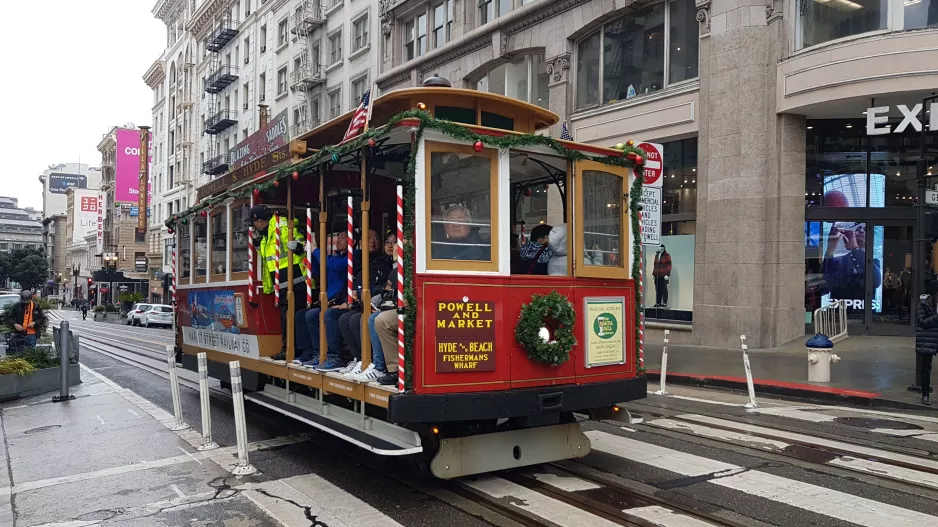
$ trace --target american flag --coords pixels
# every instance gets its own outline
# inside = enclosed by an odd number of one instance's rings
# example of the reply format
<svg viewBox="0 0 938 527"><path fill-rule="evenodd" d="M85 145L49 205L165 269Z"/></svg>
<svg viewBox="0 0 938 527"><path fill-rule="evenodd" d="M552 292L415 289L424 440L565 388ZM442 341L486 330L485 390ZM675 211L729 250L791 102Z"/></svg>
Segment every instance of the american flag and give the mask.
<svg viewBox="0 0 938 527"><path fill-rule="evenodd" d="M368 118L368 109L370 97L370 89L362 95L360 103L353 116L348 129L343 139L343 142L353 138L362 132L366 125Z"/></svg>
<svg viewBox="0 0 938 527"><path fill-rule="evenodd" d="M566 121L564 121L562 125L561 133L560 135L560 139L563 140L573 141L573 138L568 129Z"/></svg>

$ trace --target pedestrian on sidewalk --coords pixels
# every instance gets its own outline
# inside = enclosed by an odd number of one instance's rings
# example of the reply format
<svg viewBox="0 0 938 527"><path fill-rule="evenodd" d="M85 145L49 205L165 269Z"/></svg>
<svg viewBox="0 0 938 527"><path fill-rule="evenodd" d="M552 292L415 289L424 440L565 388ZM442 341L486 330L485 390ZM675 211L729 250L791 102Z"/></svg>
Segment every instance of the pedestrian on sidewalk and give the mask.
<svg viewBox="0 0 938 527"><path fill-rule="evenodd" d="M915 350L920 356L920 368L918 374L922 392L922 404L930 405L931 372L933 357L938 351L938 300L938 281L932 280L926 284L926 294L921 296L916 313L916 337Z"/></svg>

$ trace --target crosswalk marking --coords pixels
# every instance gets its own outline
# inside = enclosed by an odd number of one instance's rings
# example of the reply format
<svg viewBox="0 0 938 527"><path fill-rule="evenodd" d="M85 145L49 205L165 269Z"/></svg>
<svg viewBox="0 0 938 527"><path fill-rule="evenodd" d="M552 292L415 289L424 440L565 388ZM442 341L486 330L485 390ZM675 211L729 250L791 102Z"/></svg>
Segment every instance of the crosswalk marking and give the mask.
<svg viewBox="0 0 938 527"><path fill-rule="evenodd" d="M938 461L921 458L869 447L786 431L695 414L684 414L676 417L681 420L690 421L728 428L739 431L753 433L785 440L804 442L813 445L830 448L862 456L871 456L879 459L898 462L930 469L938 469Z"/></svg>
<svg viewBox="0 0 938 527"><path fill-rule="evenodd" d="M735 442L747 444L753 444L767 450L782 450L790 446L788 443L720 429L708 427L691 423L682 422L671 419L658 419L648 422L649 425L667 429L690 432L699 436L725 441Z"/></svg>
<svg viewBox="0 0 938 527"><path fill-rule="evenodd" d="M562 527L579 527L583 526L600 527L613 527L617 524L551 497L498 477L492 476L487 476L478 479L462 482L467 486L496 499L509 498L516 498L511 502L512 506L549 521L552 524Z"/></svg>
<svg viewBox="0 0 938 527"><path fill-rule="evenodd" d="M710 483L751 495L866 527L894 527L898 525L936 525L936 517L914 511L779 476L742 467L599 431L589 431L586 435L590 438L593 450L606 453L641 464L653 466L671 472L689 477L711 475Z"/></svg>
<svg viewBox="0 0 938 527"><path fill-rule="evenodd" d="M623 511L631 515L647 521L658 527L713 527L714 524L691 517L660 506L647 506L627 509Z"/></svg>
<svg viewBox="0 0 938 527"><path fill-rule="evenodd" d="M562 476L550 473L536 473L531 475L537 480L564 491L571 492L577 492L598 489L602 487L592 482L573 476Z"/></svg>
<svg viewBox="0 0 938 527"><path fill-rule="evenodd" d="M874 475L931 487L938 489L938 475L908 468L891 465L874 461L846 456L842 456L828 462L829 465L841 467L852 470L866 472Z"/></svg>

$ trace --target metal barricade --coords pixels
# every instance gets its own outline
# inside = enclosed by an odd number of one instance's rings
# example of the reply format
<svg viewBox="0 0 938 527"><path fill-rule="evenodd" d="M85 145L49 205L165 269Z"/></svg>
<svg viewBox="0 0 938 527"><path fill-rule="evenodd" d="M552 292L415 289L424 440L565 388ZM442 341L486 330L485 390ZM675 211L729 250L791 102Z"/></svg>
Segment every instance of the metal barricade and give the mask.
<svg viewBox="0 0 938 527"><path fill-rule="evenodd" d="M846 301L841 299L833 301L829 304L814 311L814 319L815 333L825 335L834 343L844 340L848 337Z"/></svg>

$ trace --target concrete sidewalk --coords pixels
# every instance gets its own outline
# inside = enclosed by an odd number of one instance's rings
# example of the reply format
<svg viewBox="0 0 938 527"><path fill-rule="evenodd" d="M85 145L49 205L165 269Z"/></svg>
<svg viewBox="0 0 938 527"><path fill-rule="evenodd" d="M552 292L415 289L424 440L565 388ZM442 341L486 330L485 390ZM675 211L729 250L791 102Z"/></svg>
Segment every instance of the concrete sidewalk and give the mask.
<svg viewBox="0 0 938 527"><path fill-rule="evenodd" d="M77 399L61 403L51 403L52 393L11 402L0 406L3 440L0 444L5 459L0 465L0 526L97 525L173 526L190 524L198 519L210 525L271 526L278 524L255 505L231 489L239 483L225 467L235 461L230 448L203 453L193 448L199 434L195 431L171 432L172 416L137 395L85 370L83 383L72 391Z"/></svg>
<svg viewBox="0 0 938 527"><path fill-rule="evenodd" d="M821 399L849 400L861 404L907 407L911 406L920 407L920 395L906 390L915 378L914 338L907 337L852 336L835 345L834 351L842 360L831 367L831 383L811 383L807 381L807 355L804 344L810 335L783 346L767 349L749 349L749 356L757 392ZM730 349L669 344L667 382L674 383L718 386L746 390L746 381L741 348ZM645 348L645 362L649 378L658 380L660 372L663 333L658 331L649 333Z"/></svg>

